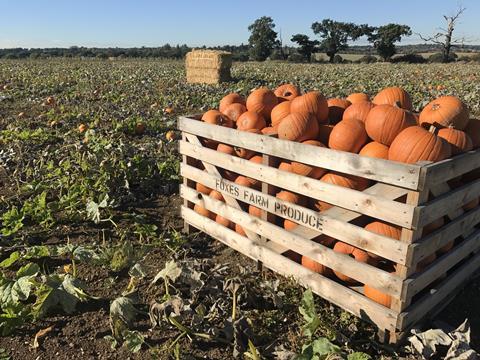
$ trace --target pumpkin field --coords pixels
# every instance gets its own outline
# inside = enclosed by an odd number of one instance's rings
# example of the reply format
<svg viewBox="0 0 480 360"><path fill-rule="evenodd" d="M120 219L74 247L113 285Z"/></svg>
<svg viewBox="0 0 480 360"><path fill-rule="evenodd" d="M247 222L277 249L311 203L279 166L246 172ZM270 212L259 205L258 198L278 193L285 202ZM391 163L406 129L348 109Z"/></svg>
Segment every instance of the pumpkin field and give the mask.
<svg viewBox="0 0 480 360"><path fill-rule="evenodd" d="M345 98L353 93L366 93L372 98L386 87L401 87L410 94L413 112L418 113L433 100L442 96L455 95L469 108L471 118L480 119L480 65L459 63L443 64L293 64L277 61L234 63L232 69L233 81L216 85L189 84L185 80L184 62L171 60L116 60L52 59L48 60L0 60L0 359L98 359L312 359L376 359L419 358L408 344L395 348L377 341L375 327L307 291L292 280L259 268L255 262L199 232L185 233L179 210L183 202L179 195L181 156L177 147L182 134L176 129L178 116L203 115L206 122L216 114L207 111L221 107L220 101L226 94L237 93L246 98L254 88L267 87L272 90L285 83L296 84L304 93L318 90L327 98ZM477 274L429 327L434 328L448 324L454 329L468 317L471 329L471 347L480 352L480 314L478 310L480 279ZM399 155L405 147L403 143L396 148ZM416 122L413 115L405 121Z"/></svg>

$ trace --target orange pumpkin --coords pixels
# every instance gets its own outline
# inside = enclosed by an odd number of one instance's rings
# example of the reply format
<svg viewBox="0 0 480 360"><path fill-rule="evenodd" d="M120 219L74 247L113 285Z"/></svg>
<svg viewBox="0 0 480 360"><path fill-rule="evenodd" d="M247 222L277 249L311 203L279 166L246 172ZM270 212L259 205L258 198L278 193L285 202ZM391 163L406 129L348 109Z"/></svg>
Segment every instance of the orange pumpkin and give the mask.
<svg viewBox="0 0 480 360"><path fill-rule="evenodd" d="M458 98L454 96L442 96L429 103L421 112L419 116L420 125L438 124L442 127L452 127L458 130L462 130L466 128L469 121L469 111L466 105Z"/></svg>
<svg viewBox="0 0 480 360"><path fill-rule="evenodd" d="M235 224L235 232L236 232L240 235L246 237L246 233L242 227L238 224Z"/></svg>
<svg viewBox="0 0 480 360"><path fill-rule="evenodd" d="M446 140L451 145L452 155L456 155L462 153L472 150L473 146L472 141L470 137L465 131L457 130L452 127L447 128L443 128L438 131L438 136Z"/></svg>
<svg viewBox="0 0 480 360"><path fill-rule="evenodd" d="M222 113L229 117L232 121L237 122L237 121L240 116L241 115L247 111L245 105L239 103L235 103L228 105Z"/></svg>
<svg viewBox="0 0 480 360"><path fill-rule="evenodd" d="M333 249L335 251L346 255L351 256L357 261L365 263L369 263L370 259L369 255L364 251L360 249L345 243L338 241L335 245ZM339 272L334 270L334 274L341 280L350 284L354 284L358 282L357 281Z"/></svg>
<svg viewBox="0 0 480 360"><path fill-rule="evenodd" d="M401 229L400 227L383 222L379 221L373 221L365 226L365 230L397 240L400 240L401 233ZM369 256L375 259L382 258L375 254L368 252Z"/></svg>
<svg viewBox="0 0 480 360"><path fill-rule="evenodd" d="M368 95L364 93L352 93L345 99L347 100L352 104L354 104L362 102L369 102L370 100Z"/></svg>
<svg viewBox="0 0 480 360"><path fill-rule="evenodd" d="M369 186L369 180L351 175L334 172L329 172L321 177L319 180L330 184L357 190L363 190ZM316 200L312 199L313 203L311 205L319 211L321 212L330 209L333 205L320 200Z"/></svg>
<svg viewBox="0 0 480 360"><path fill-rule="evenodd" d="M369 113L365 122L365 128L368 135L373 140L385 145L390 146L397 135L405 128L416 125L415 119L412 113L398 107L384 104L385 105L379 105L373 108Z"/></svg>
<svg viewBox="0 0 480 360"><path fill-rule="evenodd" d="M216 190L212 190L208 196L216 200L223 202L225 202L225 200L223 196L220 192Z"/></svg>
<svg viewBox="0 0 480 360"><path fill-rule="evenodd" d="M252 150L238 147L234 147L235 153L238 157L245 159L249 159L256 155L256 152ZM244 131L255 134L261 134L261 131L257 129L249 129Z"/></svg>
<svg viewBox="0 0 480 360"><path fill-rule="evenodd" d="M234 228L233 225L233 223L228 219L220 215L216 215L215 220L217 223L228 228Z"/></svg>
<svg viewBox="0 0 480 360"><path fill-rule="evenodd" d="M249 205L248 212L250 215L255 216L261 218L262 214L262 210L259 208L252 205Z"/></svg>
<svg viewBox="0 0 480 360"><path fill-rule="evenodd" d="M220 143L219 143L216 150L219 152L220 152L231 155L235 155L234 147L226 144Z"/></svg>
<svg viewBox="0 0 480 360"><path fill-rule="evenodd" d="M222 126L229 127L233 127L233 121L225 115L220 112L221 111L215 110L208 110L208 111L204 113L201 119L203 121L207 123Z"/></svg>
<svg viewBox="0 0 480 360"><path fill-rule="evenodd" d="M247 130L254 129L260 130L266 127L266 122L263 116L260 114L256 112L251 111L247 111L240 115L240 116L237 121L237 129L243 131Z"/></svg>
<svg viewBox="0 0 480 360"><path fill-rule="evenodd" d="M198 204L197 203L194 207L194 211L203 216L212 219L210 220L215 220L216 216L213 212L210 211Z"/></svg>
<svg viewBox="0 0 480 360"><path fill-rule="evenodd" d="M281 139L301 142L306 140L315 139L318 134L318 124L315 118L312 114L308 113L304 113L292 112L282 120L278 127L278 137Z"/></svg>
<svg viewBox="0 0 480 360"><path fill-rule="evenodd" d="M288 172L292 172L293 174L293 171L291 163L283 161L279 164L278 169L280 170Z"/></svg>
<svg viewBox="0 0 480 360"><path fill-rule="evenodd" d="M213 191L214 190L202 184L197 182L196 185L196 191L197 191L203 194L208 195L209 195L211 191Z"/></svg>
<svg viewBox="0 0 480 360"><path fill-rule="evenodd" d="M419 161L430 161L435 162L443 160L451 156L451 147L448 142L432 133L419 126L411 126L399 133L392 143L389 149L389 160L391 160L406 163L415 163Z"/></svg>
<svg viewBox="0 0 480 360"><path fill-rule="evenodd" d="M473 149L480 147L480 120L476 119L470 119L468 123L468 124L464 130L470 137L472 141Z"/></svg>
<svg viewBox="0 0 480 360"><path fill-rule="evenodd" d="M318 122L318 124L324 124L328 122L328 104L326 99L319 91L313 91L297 97L292 100L290 111L295 112L301 113L305 115L309 113L313 114Z"/></svg>
<svg viewBox="0 0 480 360"><path fill-rule="evenodd" d="M278 87L274 92L274 93L277 97L282 99L286 101L292 100L297 97L300 96L301 92L299 88L295 85L291 84L283 84Z"/></svg>
<svg viewBox="0 0 480 360"><path fill-rule="evenodd" d="M304 164L297 162L292 162L291 164L293 172L299 175L305 176L313 178L318 179L326 173L325 169ZM308 140L303 142L303 144L321 147L326 147L318 141L314 140Z"/></svg>
<svg viewBox="0 0 480 360"><path fill-rule="evenodd" d="M365 128L364 123L358 120L343 120L334 126L334 127L330 135L328 145L331 149L355 153L358 153L363 146L367 143L368 137Z"/></svg>
<svg viewBox="0 0 480 360"><path fill-rule="evenodd" d="M283 119L290 114L290 108L291 102L289 101L284 101L274 107L271 113L271 123L272 127L278 126Z"/></svg>
<svg viewBox="0 0 480 360"><path fill-rule="evenodd" d="M242 96L237 93L230 93L221 99L219 105L219 111L223 113L225 110L230 104L237 103L244 105L246 105L245 100Z"/></svg>
<svg viewBox="0 0 480 360"><path fill-rule="evenodd" d="M397 105L402 108L412 112L413 109L411 99L409 95L406 91L399 87L389 87L382 90L376 95L372 101L376 105L388 104L391 105Z"/></svg>
<svg viewBox="0 0 480 360"><path fill-rule="evenodd" d="M265 135L274 135L278 134L278 126L274 126L276 127L266 127L261 130L261 133Z"/></svg>
<svg viewBox="0 0 480 360"><path fill-rule="evenodd" d="M331 124L335 124L342 120L343 115L345 110L351 105L351 102L347 100L338 98L332 98L327 100L327 102L329 110L329 119Z"/></svg>
<svg viewBox="0 0 480 360"><path fill-rule="evenodd" d="M246 104L247 110L255 112L260 114L266 119L270 119L271 112L274 107L278 104L278 100L275 94L270 90L266 88L260 88L251 92L247 99Z"/></svg>
<svg viewBox="0 0 480 360"><path fill-rule="evenodd" d="M250 178L243 176L238 176L235 180L234 182L239 185L242 186L250 188L255 188L253 189L259 190L261 186L261 182L258 181L258 180Z"/></svg>
<svg viewBox="0 0 480 360"><path fill-rule="evenodd" d="M366 284L364 286L364 295L370 299L388 308L390 308L391 304L391 296L380 291Z"/></svg>
<svg viewBox="0 0 480 360"><path fill-rule="evenodd" d="M263 157L260 155L256 155L249 159L249 161L259 164L262 164L263 162Z"/></svg>
<svg viewBox="0 0 480 360"><path fill-rule="evenodd" d="M326 274L328 268L306 256L302 256L301 260L302 266L306 267L314 272L321 274Z"/></svg>
<svg viewBox="0 0 480 360"><path fill-rule="evenodd" d="M365 122L367 117L369 113L375 106L373 103L364 101L365 102L361 102L355 103L350 106L344 111L343 115L342 120L359 120L363 122Z"/></svg>
<svg viewBox="0 0 480 360"><path fill-rule="evenodd" d="M359 155L376 158L388 159L388 155L389 147L380 143L374 141L367 144L360 150Z"/></svg>

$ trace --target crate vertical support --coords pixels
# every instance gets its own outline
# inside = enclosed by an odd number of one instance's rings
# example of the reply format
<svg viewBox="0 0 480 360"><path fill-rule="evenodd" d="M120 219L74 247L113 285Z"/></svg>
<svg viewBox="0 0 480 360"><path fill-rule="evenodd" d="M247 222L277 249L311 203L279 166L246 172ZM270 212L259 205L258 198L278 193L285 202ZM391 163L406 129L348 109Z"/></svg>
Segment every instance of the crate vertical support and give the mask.
<svg viewBox="0 0 480 360"><path fill-rule="evenodd" d="M184 220L183 232L188 235L189 234L193 231L193 227L188 223ZM187 187L194 188L195 188L195 182L185 177L183 179L183 185ZM186 155L182 155L182 161L183 163L188 165L192 165L192 159ZM192 205L188 200L184 199L183 203L185 207L190 207L191 209ZM183 141L187 141L187 139L185 134L182 130L182 139Z"/></svg>
<svg viewBox="0 0 480 360"><path fill-rule="evenodd" d="M269 195L274 195L275 189L273 186L266 182L262 182L261 187L262 193ZM261 210L261 219L273 223L275 220L275 215L270 213L265 210ZM274 158L266 154L262 154L262 164L268 166L274 166ZM262 263L258 260L257 264L260 271L263 269ZM269 240L262 236L261 239L263 242L267 242Z"/></svg>
<svg viewBox="0 0 480 360"><path fill-rule="evenodd" d="M404 281L402 287L402 295L407 295L403 298L392 298L391 305L391 309L395 311L399 314L411 304L411 297L406 294L407 290L407 285L405 281L407 279L416 272L416 264L412 264L411 256L409 256L406 265L398 264L396 266L396 275L400 277ZM422 238L423 227L418 227L419 219L415 216L412 225L412 229L402 228L401 233L400 240L409 244L413 244ZM428 201L430 191L428 187L424 185L422 188L417 191L409 191L407 194L406 203L416 207L425 203ZM390 343L397 343L404 334L404 332L398 332L394 328L390 333ZM425 171L421 175L423 184L424 183ZM422 162L418 165L426 165L430 162Z"/></svg>

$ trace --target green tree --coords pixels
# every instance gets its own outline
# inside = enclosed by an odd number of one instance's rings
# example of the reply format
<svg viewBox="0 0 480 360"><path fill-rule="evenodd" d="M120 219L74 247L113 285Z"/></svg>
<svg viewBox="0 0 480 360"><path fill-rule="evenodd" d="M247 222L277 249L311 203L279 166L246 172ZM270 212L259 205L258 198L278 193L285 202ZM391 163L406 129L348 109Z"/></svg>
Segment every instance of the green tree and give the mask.
<svg viewBox="0 0 480 360"><path fill-rule="evenodd" d="M296 43L299 45L298 52L300 54L309 62L311 62L311 58L312 54L313 53L317 50L317 46L321 43L317 40L310 40L308 36L303 34L297 34L292 36L291 41Z"/></svg>
<svg viewBox="0 0 480 360"><path fill-rule="evenodd" d="M395 24L392 23L376 28L369 34L368 39L372 43L377 52L382 58L385 62L393 57L392 56L396 54L396 50L395 43L401 40L402 36L410 36L412 32L409 26L405 25Z"/></svg>
<svg viewBox="0 0 480 360"><path fill-rule="evenodd" d="M279 46L279 42L277 39L277 34L274 30L275 25L272 18L264 16L254 21L255 22L248 27L248 29L251 33L250 38L249 36L250 53L251 58L257 61L263 61L267 59L275 48Z"/></svg>
<svg viewBox="0 0 480 360"><path fill-rule="evenodd" d="M370 34L373 28L365 24L363 25L359 25L352 23L339 22L329 19L325 19L320 22L313 23L311 28L315 34L321 37L320 48L328 55L330 63L334 62L335 55L339 52L348 48L348 41L353 41L364 35Z"/></svg>

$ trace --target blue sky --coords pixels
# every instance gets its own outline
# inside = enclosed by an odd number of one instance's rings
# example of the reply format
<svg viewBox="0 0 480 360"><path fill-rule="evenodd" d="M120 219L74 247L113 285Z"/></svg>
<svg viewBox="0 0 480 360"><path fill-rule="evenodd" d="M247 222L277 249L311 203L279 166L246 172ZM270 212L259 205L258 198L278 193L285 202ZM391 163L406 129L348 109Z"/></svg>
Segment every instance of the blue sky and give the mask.
<svg viewBox="0 0 480 360"><path fill-rule="evenodd" d="M391 22L407 24L416 32L430 34L444 24L442 15L452 13L459 4L456 0L332 0L288 0L240 0L234 1L202 0L174 0L164 1L142 0L0 0L0 48L11 47L68 47L73 45L107 47L159 46L166 43L199 46L204 44L208 46L246 43L249 35L247 28L256 18L264 15L272 17L276 24L276 31L280 30L285 44L296 33L312 34L310 27L313 22L328 18L343 21L379 25ZM462 0L461 4L467 9L457 28L457 34L470 38L473 44L480 44L480 0ZM422 42L414 35L402 43L415 43Z"/></svg>

